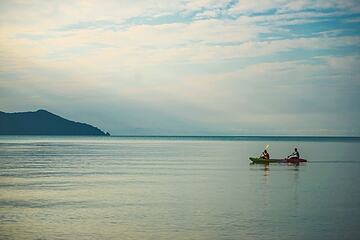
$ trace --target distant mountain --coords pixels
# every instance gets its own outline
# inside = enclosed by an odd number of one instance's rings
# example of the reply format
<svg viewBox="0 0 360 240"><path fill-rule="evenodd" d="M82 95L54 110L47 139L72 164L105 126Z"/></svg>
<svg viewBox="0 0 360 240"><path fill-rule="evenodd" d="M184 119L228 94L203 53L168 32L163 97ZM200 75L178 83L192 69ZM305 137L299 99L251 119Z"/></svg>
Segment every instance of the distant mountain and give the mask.
<svg viewBox="0 0 360 240"><path fill-rule="evenodd" d="M109 133L106 133L97 128L85 123L81 123L68 120L49 112L45 110L39 110L35 112L4 113L0 111L0 135L101 135L109 135Z"/></svg>

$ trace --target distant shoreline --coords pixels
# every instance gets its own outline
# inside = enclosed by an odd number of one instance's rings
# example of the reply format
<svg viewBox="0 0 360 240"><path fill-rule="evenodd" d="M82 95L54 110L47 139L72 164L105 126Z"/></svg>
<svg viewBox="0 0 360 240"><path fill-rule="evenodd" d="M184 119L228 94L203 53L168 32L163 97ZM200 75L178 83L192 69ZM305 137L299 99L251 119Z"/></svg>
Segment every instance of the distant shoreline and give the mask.
<svg viewBox="0 0 360 240"><path fill-rule="evenodd" d="M351 142L360 142L360 136L259 136L261 135L253 136L240 135L232 136L227 136L215 135L211 136L203 135L192 135L194 136L186 135L114 135L110 136L98 135L0 135L0 137L45 137L77 137L81 138L98 137L114 138L133 139L147 139L170 140L193 140L216 141L299 141L318 142L322 141L335 142L344 142L342 141Z"/></svg>
<svg viewBox="0 0 360 240"><path fill-rule="evenodd" d="M113 135L112 137L135 138L174 138L172 139L181 138L206 139L215 140L219 139L220 140L227 140L225 139L232 140L270 140L274 141L278 140L281 141L285 140L290 141L294 141L301 140L299 141L310 140L341 140L360 141L360 136L272 136L250 135L252 136L246 135L223 136L221 135L196 135L190 136L192 135L158 135Z"/></svg>

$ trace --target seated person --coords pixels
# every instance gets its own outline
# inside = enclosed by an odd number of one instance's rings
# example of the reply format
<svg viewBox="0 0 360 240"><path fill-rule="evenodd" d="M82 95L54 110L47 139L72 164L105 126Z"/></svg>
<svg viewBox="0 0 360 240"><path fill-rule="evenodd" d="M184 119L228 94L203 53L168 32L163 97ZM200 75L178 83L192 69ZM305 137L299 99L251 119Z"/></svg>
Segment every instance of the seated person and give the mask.
<svg viewBox="0 0 360 240"><path fill-rule="evenodd" d="M270 159L270 156L266 149L265 148L264 153L263 151L260 157L260 158L265 159Z"/></svg>
<svg viewBox="0 0 360 240"><path fill-rule="evenodd" d="M295 148L293 153L287 157L289 158L287 159L299 159L300 157L300 155L297 149L298 148Z"/></svg>

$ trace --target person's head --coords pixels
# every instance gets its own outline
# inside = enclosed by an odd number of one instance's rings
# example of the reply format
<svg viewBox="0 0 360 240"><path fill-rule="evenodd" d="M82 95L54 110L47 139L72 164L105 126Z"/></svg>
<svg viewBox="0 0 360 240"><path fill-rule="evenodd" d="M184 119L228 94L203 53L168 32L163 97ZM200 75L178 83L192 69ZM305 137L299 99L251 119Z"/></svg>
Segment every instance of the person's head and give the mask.
<svg viewBox="0 0 360 240"><path fill-rule="evenodd" d="M264 152L267 153L267 150L265 148Z"/></svg>
<svg viewBox="0 0 360 240"><path fill-rule="evenodd" d="M296 153L298 151L296 147L295 150Z"/></svg>

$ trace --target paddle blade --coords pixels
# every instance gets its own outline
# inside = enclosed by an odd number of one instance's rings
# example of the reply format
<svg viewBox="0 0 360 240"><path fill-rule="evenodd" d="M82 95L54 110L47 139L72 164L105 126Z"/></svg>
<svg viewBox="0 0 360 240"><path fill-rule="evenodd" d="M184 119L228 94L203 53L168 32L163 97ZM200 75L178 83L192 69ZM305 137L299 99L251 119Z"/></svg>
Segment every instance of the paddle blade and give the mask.
<svg viewBox="0 0 360 240"><path fill-rule="evenodd" d="M267 144L265 148L266 149L270 148L269 147L269 144Z"/></svg>

